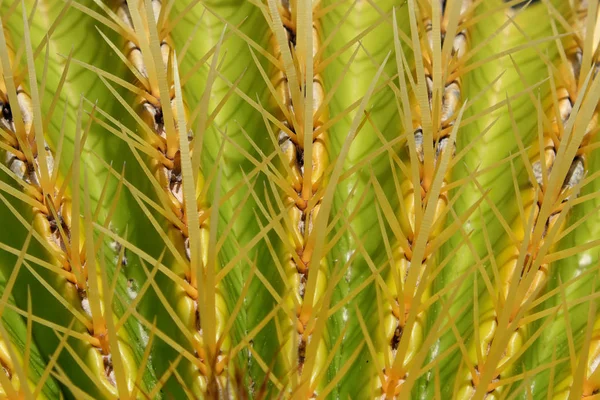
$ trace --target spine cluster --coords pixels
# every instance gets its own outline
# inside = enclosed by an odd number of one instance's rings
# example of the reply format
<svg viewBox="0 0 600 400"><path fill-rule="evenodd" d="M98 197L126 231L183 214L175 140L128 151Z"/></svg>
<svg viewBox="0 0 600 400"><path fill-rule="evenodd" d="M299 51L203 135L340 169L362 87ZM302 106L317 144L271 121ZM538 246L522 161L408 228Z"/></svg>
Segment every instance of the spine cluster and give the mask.
<svg viewBox="0 0 600 400"><path fill-rule="evenodd" d="M22 189L24 201L31 206L34 216L33 227L41 237L41 243L54 258L60 266L57 272L65 278L66 291L64 295L76 307L89 335L88 340L93 348L92 362L95 371L105 376L103 382L114 392L116 383L113 366L109 338L103 314L103 306L101 299L92 294L100 290L101 285L96 270L96 260L87 259L85 247L80 237L72 235L73 219L80 216L72 216L72 202L67 193L66 182L61 184L53 153L44 139L43 132L35 132L33 106L32 100L22 84L17 84L12 78L13 50L7 46L4 53L8 55L8 60L2 60L0 82L0 128L2 135L1 147L5 150L4 163ZM93 273L95 288L90 288L91 282L89 278ZM4 368L10 368L10 362L5 359Z"/></svg>
<svg viewBox="0 0 600 400"><path fill-rule="evenodd" d="M425 311L418 311L414 323L408 324L409 314L416 300L418 285L429 285L423 274L428 265L435 262L430 244L442 231L449 199L447 187L450 177L450 169L440 170L440 162L444 153L450 151L450 158L454 155L454 145L450 136L457 117L462 100L462 86L460 72L461 60L468 50L468 30L462 26L471 10L472 2L468 0L439 1L439 16L440 42L434 41L434 7L429 4L422 4L420 9L422 27L420 41L424 77L417 76L417 82L424 81L427 94L427 103L419 102L417 92L411 102L415 153L411 152L410 170L401 185L403 203L398 217L407 241L395 247L394 262L387 286L393 299L384 321L387 350L386 359L401 367L384 370L384 379L380 389L390 398L400 393L401 387L408 375L409 366L422 344L425 333ZM430 204L434 208L432 225L426 233L425 249L419 262L420 269L416 281L410 282L409 273L415 257L414 249L421 232L423 215ZM455 32L449 33L449 12L455 6L460 8L459 22ZM438 67L433 64L436 53L441 56L441 84L434 85L434 72ZM451 50L443 53L441 48L436 48L435 43L441 43L442 49L447 36L452 38ZM433 192L432 186L437 174L443 174L441 186ZM417 305L426 300L430 295L431 290L428 286L422 293ZM409 335L407 345L398 353L404 335ZM413 166L418 166L418 171L412 171ZM430 134L423 134L427 130Z"/></svg>
<svg viewBox="0 0 600 400"><path fill-rule="evenodd" d="M323 128L328 118L328 111L325 102L325 89L321 75L316 73L311 76L305 75L304 66L295 69L299 76L289 77L284 68L278 68L273 75L273 83L282 108L279 116L285 128L279 131L277 140L284 157L284 169L287 173L287 182L292 186L294 195L285 196L284 204L289 210L288 214L289 220L288 233L290 245L284 256L284 268L287 275L287 286L294 289L293 297L289 302L298 319L292 330L292 336L285 339L290 344L298 344L291 351L297 352L298 369L301 373L305 360L306 349L312 333L308 324L312 314L303 309L309 273L317 273L317 290L312 304L317 303L324 292L326 281L327 262L324 258L319 260L313 258L313 246L308 239L320 209L325 183L325 172L329 163L327 144L327 132ZM287 37L287 45L292 55L296 54L296 40L299 33L296 24L296 13L292 2L284 1L278 4L278 9ZM313 132L305 132L304 113L304 101L294 98L294 91L305 97L310 95L302 92L307 86L301 79L312 79L312 120ZM318 22L313 20L312 31L312 48L305 51L312 51L314 69L318 68L321 43ZM273 47L275 56L284 64L280 43L273 37ZM310 159L305 158L305 142L307 135L312 142ZM314 2L312 8L313 16L317 6ZM310 163L310 175L308 175L306 165ZM325 353L319 349L320 358Z"/></svg>
<svg viewBox="0 0 600 400"><path fill-rule="evenodd" d="M197 197L197 205L198 217L189 219L188 214L192 208L185 203L183 181L180 140L177 127L178 115L173 75L169 65L176 62L173 46L165 26L157 26L161 59L157 60L153 57L148 24L153 23L159 25L162 7L161 0L151 0L153 21L147 21L145 7L141 7L143 1L119 1L116 14L126 29L133 33L134 40L127 40L125 44L125 54L132 66L138 82L138 87L144 92L137 98L137 112L148 128L146 140L161 155L152 160L152 171L162 191L156 194L162 199L166 209L170 210L175 216L169 220L172 224L168 234L188 261L184 278L190 286L186 288L180 288L183 293L183 305L177 308L182 319L193 333L194 346L198 359L197 369L200 375L200 391L205 392L210 369L217 376L222 374L227 363L227 355L222 340L221 348L211 349L208 354L201 321L197 275L189 265L192 260L189 221L197 223L200 229L200 244L199 269L207 263L209 221L207 207L203 199L198 199L198 194L202 192L203 178L200 171L193 172L197 175L194 193ZM159 83L160 68L164 68L164 73L167 80L167 102L163 97ZM221 313L227 309L221 295L216 292L216 313ZM216 331L219 336L223 335L225 317L218 314ZM184 102L184 120L187 128L189 121L187 109ZM190 144L190 158L193 151L192 138L188 135L187 139ZM141 21L136 22L134 15L140 17Z"/></svg>
<svg viewBox="0 0 600 400"><path fill-rule="evenodd" d="M592 134L597 129L598 113L594 113L581 137L577 139L571 115L577 98L585 94L579 91L586 76L581 76L585 35L586 5L580 2L581 7L575 14L575 38L569 38L565 47L566 62L559 66L556 82L552 85L555 95L543 121L543 136L532 145L535 152L531 161L531 188L521 192L525 221L519 218L513 228L517 242L506 248L498 260L500 277L496 307L490 299L485 299L481 306L483 312L478 330L480 360L473 356L474 370L471 374L471 388L467 388L465 393L470 393L477 388L484 370L494 370L490 380L486 381L488 395L503 389L501 378L509 376L522 352L529 335L526 325L518 323L547 283L551 265L543 259L556 241L565 221L561 215L570 207L569 200L576 196L586 172ZM487 361L493 344L504 343L501 356L492 362ZM500 340L495 340L501 324L508 323L505 337ZM498 304L509 311L508 321L502 317ZM573 154L568 148L574 140L578 140L578 147ZM591 68L597 70L599 65L597 54ZM569 165L568 169L562 169L563 165Z"/></svg>
<svg viewBox="0 0 600 400"><path fill-rule="evenodd" d="M598 77L600 70L600 9L595 16L588 13L589 5L587 0L578 0L573 3L574 13L573 27L575 35L569 39L569 43L565 49L567 63L561 66L561 76L572 78L558 83L564 85L557 89L559 99L558 114L563 126L567 123L576 99L580 96L582 85L585 79L582 66L585 46L588 36L592 37L591 54L591 71L593 79ZM585 132L565 180L558 200L564 202L568 200L571 191L584 177L587 173L589 160L592 155L594 137L597 133L600 108L600 103L596 108L592 118L586 128ZM591 337L588 347L584 348L580 357L587 353L585 368L581 391L582 397L593 397L600 392L600 371L598 367L600 359L600 318L596 317ZM545 138L548 143L546 153L546 164L552 166L555 158L557 146L553 139ZM572 375L564 383L570 387L566 391L559 392L558 399L571 397L569 392L574 382ZM554 130L559 132L555 135L561 140L564 135L564 129L556 129L558 121L555 116L552 121ZM588 19L592 19L592 31L589 31ZM538 185L542 186L544 180L537 177Z"/></svg>

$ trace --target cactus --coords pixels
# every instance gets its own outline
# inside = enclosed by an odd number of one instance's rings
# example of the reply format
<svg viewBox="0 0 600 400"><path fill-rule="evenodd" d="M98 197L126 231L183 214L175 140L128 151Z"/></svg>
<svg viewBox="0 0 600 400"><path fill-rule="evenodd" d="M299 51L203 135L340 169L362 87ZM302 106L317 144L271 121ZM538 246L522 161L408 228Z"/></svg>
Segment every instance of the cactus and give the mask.
<svg viewBox="0 0 600 400"><path fill-rule="evenodd" d="M600 102L600 4L594 0L230 0L0 0L0 398L87 399L176 398L221 399L419 399L592 398L600 393L599 228L600 219L598 141Z"/></svg>

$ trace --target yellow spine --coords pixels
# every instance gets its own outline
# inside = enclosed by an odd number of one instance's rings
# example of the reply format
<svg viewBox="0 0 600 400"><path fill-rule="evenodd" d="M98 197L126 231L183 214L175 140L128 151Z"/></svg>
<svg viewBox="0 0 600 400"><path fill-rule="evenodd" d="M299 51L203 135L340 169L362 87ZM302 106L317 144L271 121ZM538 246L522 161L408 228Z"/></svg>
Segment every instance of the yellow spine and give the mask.
<svg viewBox="0 0 600 400"><path fill-rule="evenodd" d="M163 192L167 199L168 206L178 220L168 230L169 238L189 262L191 258L190 238L187 215L188 208L184 201L180 143L177 129L171 133L167 127L169 121L165 120L165 112L154 65L148 66L148 62L153 60L150 54L144 54L144 47L141 43L141 35L145 35L145 40L148 44L150 36L145 9L141 7L143 1L128 1L120 0L116 9L116 14L127 27L134 31L140 42L127 40L125 44L125 54L133 67L142 79L138 79L138 87L146 92L136 100L138 114L153 133L145 138L150 145L161 153L164 157L152 160L152 171ZM184 278L191 286L192 290L181 288L180 304L176 307L182 320L193 334L193 345L198 357L199 389L202 393L206 392L209 382L209 370L213 371L215 376L221 376L221 383L225 384L223 372L227 365L230 342L227 336L214 351L217 354L208 354L201 322L197 277L188 264L185 269ZM208 205L204 199L199 199L197 205L200 234L200 264L205 266L208 260L209 224ZM158 25L159 42L162 65L169 72L169 63L176 62L171 37ZM223 336L226 322L227 307L221 294L216 290L216 332L218 339ZM170 114L177 128L178 113L172 74L167 73ZM139 14L143 19L144 31L140 32L136 28L132 14L131 7L137 7ZM159 0L152 0L151 5L155 19L154 23L158 23L163 3ZM203 189L204 179L201 171L197 171L195 186L197 199ZM189 122L188 110L184 99L184 120L187 127ZM194 149L190 144L190 157Z"/></svg>
<svg viewBox="0 0 600 400"><path fill-rule="evenodd" d="M408 316L415 298L418 285L428 285L427 281L423 279L423 272L427 265L436 262L430 250L426 250L420 265L420 270L415 287L407 287L407 280L413 256L412 251L418 237L420 228L417 221L417 213L422 215L430 202L435 206L432 229L428 233L427 244L436 238L444 227L445 213L449 201L447 188L450 178L450 167L445 171L438 198L431 198L430 194L435 175L436 167L445 152L451 151L450 157L454 156L454 146L451 142L450 133L457 117L462 99L461 81L459 68L462 56L468 51L468 31L461 26L467 18L471 10L472 4L471 0L452 0L440 3L440 30L441 40L446 37L449 27L449 14L452 7L459 7L459 24L449 53L442 61L442 81L439 96L434 96L434 75L433 54L442 50L434 49L433 14L433 6L428 2L422 2L419 8L424 33L421 37L420 43L427 91L429 120L433 120L433 144L424 143L423 111L414 94L411 102L414 136L417 160L409 164L409 169L417 166L420 186L415 189L410 171L402 182L401 187L405 213L399 212L398 218L408 242L408 248L396 244L394 251L395 262L386 283L394 302L387 307L384 322L387 353L383 358L394 362L398 356L403 358L399 374L391 369L384 371L384 380L381 384L381 392L388 398L393 398L401 392L402 385L408 376L411 362L420 350L424 339L426 327L426 311L418 312L415 322L407 327ZM405 353L397 354L398 347L403 336L410 335ZM433 147L433 167L426 162L426 146ZM426 286L419 303L426 301L431 295L431 288ZM422 201L416 203L418 196ZM436 98L438 104L433 103Z"/></svg>
<svg viewBox="0 0 600 400"><path fill-rule="evenodd" d="M312 77L313 83L313 132L303 132L304 122L302 118L303 104L294 105L290 85L299 83L289 81L284 69L278 69L273 73L273 83L280 101L287 110L281 110L279 117L289 131L279 131L277 140L288 165L287 181L297 194L295 198L288 196L284 199L284 206L289 207L289 218L292 227L289 232L290 248L295 248L295 254L287 251L283 256L288 288L293 288L293 297L287 296L287 306L298 319L292 323L286 320L285 349L287 364L293 367L297 359L297 367L300 374L304 365L306 351L312 332L309 323L313 313L304 310L305 291L309 275L314 268L318 275L315 295L312 304L317 303L325 293L328 267L326 259L314 260L313 250L308 241L308 237L319 212L323 192L319 190L326 185L325 171L329 164L327 132L320 129L328 120L328 109L323 104L326 96L322 76L316 72ZM290 50L295 54L297 29L294 2L284 2L278 3L278 10L284 25ZM319 63L318 54L321 47L321 36L319 22L313 19L312 32L312 50L314 68L317 69ZM311 378L322 372L327 355L326 344L321 339ZM311 136L312 144L311 171L310 180L305 178L305 147L304 138L307 134ZM281 48L273 35L272 46L274 54L283 64ZM313 2L312 7L313 17L318 7L318 2ZM313 267L315 263L319 263L319 267ZM310 391L314 392L315 388L311 386Z"/></svg>
<svg viewBox="0 0 600 400"><path fill-rule="evenodd" d="M22 84L11 80L11 84L5 79L12 74L11 70L5 71L6 65L3 61L0 65L0 128L7 134L4 138L4 158L3 162L14 175L22 187L34 214L32 225L36 232L40 234L43 245L63 271L57 279L58 285L63 288L59 292L70 304L75 304L81 320L87 329L90 353L84 357L94 373L104 377L101 381L106 390L112 393L117 393L113 364L113 357L108 335L113 333L107 332L100 274L95 259L88 259L85 244L85 235L82 228L75 238L72 229L75 217L79 227L84 226L79 216L72 215L72 201L68 193L60 189L63 185L58 174L54 172L55 164L53 152L43 139L44 147L40 151L34 130L34 117L32 100ZM127 390L132 390L135 380L135 368L125 370ZM133 357L127 345L121 345L118 350L123 358L130 361ZM13 63L14 54L9 44L6 48L9 64ZM46 168L48 176L44 179L43 168ZM15 87L15 93L10 93L10 86ZM18 105L15 110L15 99ZM94 280L90 282L90 274ZM5 31L4 36L8 39Z"/></svg>
<svg viewBox="0 0 600 400"><path fill-rule="evenodd" d="M563 181L557 187L549 185L554 165L560 146L565 146L565 132L575 101L580 94L579 86L585 78L580 76L584 36L567 39L566 51L567 65L560 65L556 86L557 104L552 104L547 113L547 119L550 123L549 128L545 126L541 143L533 146L532 162L533 181L529 189L521 192L526 221L518 220L512 228L518 242L506 248L497 260L501 279L499 292L495 294L499 302L495 306L489 296L482 301L481 308L482 312L479 328L479 352L483 358L478 362L475 348L470 350L470 357L475 366L476 374L466 373L464 381L471 380L462 390L460 398L467 398L474 393L479 383L479 376L491 367L494 371L492 381L487 383L486 391L490 397L499 396L503 389L500 381L503 376L510 376L522 351L522 347L529 336L527 326L521 326L513 321L526 312L528 304L535 299L547 282L550 265L540 260L553 245L557 234L562 230L564 222L560 222L559 216L586 173L586 157L591 134L597 126L598 112L594 114L580 143L579 148ZM500 330L507 338L506 345L498 362L486 363L494 339ZM499 307L503 308L509 297L513 299L508 322L509 326L499 329L500 312ZM585 26L585 8L577 8L575 28ZM516 276L519 289L513 288Z"/></svg>

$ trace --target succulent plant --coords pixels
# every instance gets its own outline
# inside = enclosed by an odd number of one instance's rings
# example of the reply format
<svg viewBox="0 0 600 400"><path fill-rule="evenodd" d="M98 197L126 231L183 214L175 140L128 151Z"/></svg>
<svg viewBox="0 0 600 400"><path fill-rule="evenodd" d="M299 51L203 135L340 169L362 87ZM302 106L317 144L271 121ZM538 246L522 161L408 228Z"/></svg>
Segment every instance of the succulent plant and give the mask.
<svg viewBox="0 0 600 400"><path fill-rule="evenodd" d="M175 398L238 399L296 398L343 399L588 399L600 394L600 191L600 158L597 154L600 104L600 3L594 0L20 0L0 1L0 398L84 399Z"/></svg>

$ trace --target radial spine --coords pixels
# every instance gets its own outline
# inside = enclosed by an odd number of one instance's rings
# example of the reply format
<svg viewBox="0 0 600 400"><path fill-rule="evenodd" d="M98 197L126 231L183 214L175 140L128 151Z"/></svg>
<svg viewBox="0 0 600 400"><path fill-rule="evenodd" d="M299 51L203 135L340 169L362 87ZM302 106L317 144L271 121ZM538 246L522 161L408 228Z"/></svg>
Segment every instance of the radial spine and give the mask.
<svg viewBox="0 0 600 400"><path fill-rule="evenodd" d="M516 322L528 312L530 303L536 299L547 283L550 265L542 260L553 246L565 222L559 218L571 198L576 197L578 186L586 174L586 159L592 132L596 129L598 120L597 110L589 122L575 155L570 161L570 166L563 177L558 176L560 167L553 168L559 154L565 155L564 150L575 134L574 129L566 130L577 97L583 94L580 89L585 77L580 76L583 49L582 45L585 39L586 6L582 0L575 14L575 32L584 35L567 38L565 48L567 63L559 65L559 73L555 75L557 103L552 102L545 116L549 124L544 124L541 150L538 143L533 144L534 153L532 157L530 187L521 192L525 221L518 218L512 229L518 242L507 247L498 259L500 278L499 292L494 295L503 309L512 305L504 337L505 347L498 362L486 363L498 332L501 319L500 312L488 296L482 301L479 331L479 349L482 359L478 361L475 350L471 348L471 356L475 371L469 373L470 384L463 386L460 399L472 396L480 383L480 377L484 370L494 369L492 380L485 383L488 398L499 396L503 390L500 378L512 375L516 363L530 334L526 326ZM592 67L597 69L600 65L596 54ZM560 164L568 161L562 157ZM513 283L518 275L516 287Z"/></svg>
<svg viewBox="0 0 600 400"><path fill-rule="evenodd" d="M285 196L284 206L289 208L288 214L291 225L288 232L290 243L287 249L294 248L295 252L287 250L283 256L288 288L293 288L293 297L288 297L287 305L297 317L296 321L283 321L284 326L290 326L288 335L284 338L289 365L293 366L297 358L297 369L301 375L304 366L306 351L312 335L312 329L309 323L313 315L304 309L305 294L309 273L317 273L317 285L312 305L316 304L323 296L326 286L326 272L328 268L326 259L315 260L308 237L311 233L320 208L323 193L322 188L326 186L325 172L329 163L327 140L327 131L322 129L328 118L328 107L324 105L325 89L321 75L317 73L312 74L312 120L313 132L304 132L305 124L303 119L304 101L299 104L294 103L292 85L296 85L302 93L306 88L306 82L299 83L301 79L309 79L301 60L299 68L295 67L298 74L297 83L288 79L285 68L277 68L273 75L273 82L277 95L286 110L280 110L279 117L286 129L279 131L277 139L287 167L287 182L291 185L296 196ZM287 44L293 56L297 54L297 35L306 33L298 31L297 20L297 3L293 0L278 2L278 11L287 35ZM319 6L319 1L313 1L309 11L313 13L312 36L312 48L304 51L312 51L314 70L318 69L321 44L321 36L319 23L314 17ZM327 352L325 343L321 339L312 373L313 377L322 372ZM305 145L306 135L311 141L311 158L310 179L305 174ZM284 61L279 43L273 34L272 45L274 54L283 66Z"/></svg>
<svg viewBox="0 0 600 400"><path fill-rule="evenodd" d="M109 341L109 336L117 333L107 331L105 316L105 305L103 301L101 278L96 270L97 260L88 260L85 243L86 238L83 231L77 238L72 237L73 218L81 218L72 214L72 201L67 192L65 184L60 182L60 174L55 170L55 160L52 150L43 139L44 148L40 153L38 145L40 141L34 132L34 114L32 100L22 84L6 78L13 75L14 52L10 45L8 33L4 31L4 36L8 45L5 49L8 56L9 66L3 61L0 65L0 130L2 130L2 147L5 152L3 163L8 167L21 187L34 215L32 226L41 237L43 245L63 271L60 285L65 284L66 293L59 293L76 308L85 321L91 354L87 359L95 373L102 377L101 382L111 393L117 393L115 373L113 366L113 354ZM132 389L136 373L135 369L127 369L125 372L128 391ZM132 360L133 356L125 344L118 349L123 359ZM94 273L94 282L97 287L91 287L92 282L87 278ZM9 100L17 100L18 110ZM14 96L10 92L11 86L15 88ZM84 226L80 219L78 223L80 227ZM120 343L124 338L117 336Z"/></svg>
<svg viewBox="0 0 600 400"><path fill-rule="evenodd" d="M137 112L150 129L153 134L146 138L149 144L161 154L161 159L152 159L152 171L163 192L158 194L166 197L168 206L176 217L169 228L169 236L188 261L183 278L191 285L187 288L179 288L184 295L180 296L182 303L177 308L181 318L193 333L193 346L198 358L197 366L199 375L198 385L200 392L205 393L209 388L214 376L223 378L216 381L222 386L226 383L224 371L228 362L229 337L225 335L218 348L208 349L201 322L197 276L191 268L191 252L190 235L187 216L188 207L184 201L183 179L180 143L177 125L178 115L173 76L168 64L177 62L172 42L165 23L168 17L164 16L162 25L160 19L163 6L161 0L152 0L151 4L159 39L161 62L166 71L170 110L164 110L157 72L154 65L145 65L153 59L152 54L145 54L145 49L152 45L145 10L142 6L143 1L127 1L119 0L115 11L121 22L137 36L137 41L125 40L125 55L142 79L137 81L138 87L145 92L136 99ZM203 193L204 179L201 171L196 171L195 193L197 198L198 222L200 229L200 268L207 265L208 258L209 228L210 223L207 202L197 194ZM216 325L217 338L222 338L224 334L227 306L218 289L215 293ZM136 28L132 14L132 7L137 7L144 24L143 32ZM183 98L185 126L189 126L189 117L185 100ZM169 122L165 119L167 112L172 118L174 130L168 128ZM190 145L190 158L193 151L192 137L188 134ZM144 47L140 42L145 40L148 47Z"/></svg>
<svg viewBox="0 0 600 400"><path fill-rule="evenodd" d="M415 299L418 285L429 285L423 273L428 264L435 263L434 254L426 245L415 287L407 287L408 277L415 244L419 235L420 224L416 214L422 215L430 203L435 205L434 219L426 241L427 245L440 234L444 226L446 210L449 200L447 187L451 175L450 167L443 171L437 169L444 153L451 150L450 158L454 155L455 148L451 138L451 131L458 115L462 97L460 70L461 59L468 50L468 30L462 26L470 14L472 0L439 1L441 46L449 30L449 14L453 7L460 7L457 31L453 35L452 47L446 59L442 60L440 91L434 96L438 83L434 86L434 53L443 54L440 49L435 49L433 25L433 5L423 1L419 5L422 27L420 41L427 93L428 105L426 118L415 94L410 102L416 155L416 160L410 160L409 170L417 165L420 186L415 189L411 171L402 182L401 187L404 205L397 214L409 246L396 245L394 251L395 264L387 282L393 301L388 308L384 321L386 346L385 359L397 365L401 362L399 369L391 368L384 371L384 380L381 384L381 393L388 398L393 398L400 393L407 377L411 362L421 348L425 335L426 311L419 311L413 324L407 325L412 304ZM437 173L444 173L438 198L431 197L432 184ZM398 353L402 337L409 334L408 344L402 355ZM419 305L431 295L431 287L426 287L420 299ZM429 160L428 149L433 149L433 160ZM431 129L432 135L424 135L424 129ZM433 137L432 143L425 143L425 137ZM417 205L414 191L421 198ZM425 126L433 122L433 128Z"/></svg>

